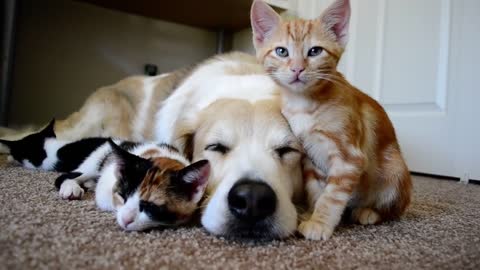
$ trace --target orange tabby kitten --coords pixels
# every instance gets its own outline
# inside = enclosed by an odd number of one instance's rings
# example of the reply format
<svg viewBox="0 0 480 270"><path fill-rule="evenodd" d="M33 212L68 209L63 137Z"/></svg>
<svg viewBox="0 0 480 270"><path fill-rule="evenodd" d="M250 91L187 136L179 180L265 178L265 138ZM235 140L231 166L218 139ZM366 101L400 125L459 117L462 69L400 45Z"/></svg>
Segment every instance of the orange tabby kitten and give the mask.
<svg viewBox="0 0 480 270"><path fill-rule="evenodd" d="M373 224L389 219L397 218L404 212L410 201L412 185L408 169L402 157L392 124L384 110L377 102L348 83L336 68L347 42L350 13L350 4L348 0L337 0L316 20L305 20L283 21L275 11L262 1L255 1L250 12L254 36L254 43L258 58L275 81L284 87L282 94L282 112L289 122L295 134L302 141L307 157L304 166L306 182L306 192L313 211L310 218L299 225L298 230L308 239L328 239L332 234L347 206L352 208L352 218L362 224Z"/></svg>

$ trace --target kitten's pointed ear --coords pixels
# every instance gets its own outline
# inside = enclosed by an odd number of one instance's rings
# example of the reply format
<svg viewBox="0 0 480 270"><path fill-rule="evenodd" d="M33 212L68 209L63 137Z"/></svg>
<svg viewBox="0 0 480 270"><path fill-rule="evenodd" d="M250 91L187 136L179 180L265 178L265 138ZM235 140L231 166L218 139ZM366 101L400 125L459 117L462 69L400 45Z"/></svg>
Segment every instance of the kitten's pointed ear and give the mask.
<svg viewBox="0 0 480 270"><path fill-rule="evenodd" d="M108 142L112 149L112 153L114 156L117 162L120 173L125 173L127 170L132 173L137 173L139 174L144 173L151 167L151 163L149 160L142 158L127 151L122 148L118 145L110 138Z"/></svg>
<svg viewBox="0 0 480 270"><path fill-rule="evenodd" d="M188 195L192 202L198 203L203 196L204 193L207 186L211 168L208 160L200 160L184 168L178 172L178 176L182 182L182 186L186 189L181 192L188 192L187 196Z"/></svg>
<svg viewBox="0 0 480 270"><path fill-rule="evenodd" d="M108 142L109 144L112 149L113 153L116 154L122 155L126 151L120 147L110 138L109 137Z"/></svg>
<svg viewBox="0 0 480 270"><path fill-rule="evenodd" d="M112 153L120 168L124 168L128 162L128 161L131 157L131 154L119 146L110 138L109 137L108 142L112 150Z"/></svg>
<svg viewBox="0 0 480 270"><path fill-rule="evenodd" d="M260 0L255 0L252 5L250 14L252 30L253 30L253 39L255 47L261 46L263 43L279 25L281 21L280 16L266 3Z"/></svg>
<svg viewBox="0 0 480 270"><path fill-rule="evenodd" d="M348 35L349 25L351 13L350 0L337 0L327 8L319 18L323 26L329 31L335 34L337 40L343 49L346 47L348 40Z"/></svg>
<svg viewBox="0 0 480 270"><path fill-rule="evenodd" d="M54 130L55 124L55 118L53 118L49 123L40 133L46 137L47 138L56 138L56 135Z"/></svg>
<svg viewBox="0 0 480 270"><path fill-rule="evenodd" d="M112 150L113 155L117 158L117 161L123 164L127 162L130 158L131 159L136 156L130 153L122 148L118 145L110 138L109 137L108 142Z"/></svg>

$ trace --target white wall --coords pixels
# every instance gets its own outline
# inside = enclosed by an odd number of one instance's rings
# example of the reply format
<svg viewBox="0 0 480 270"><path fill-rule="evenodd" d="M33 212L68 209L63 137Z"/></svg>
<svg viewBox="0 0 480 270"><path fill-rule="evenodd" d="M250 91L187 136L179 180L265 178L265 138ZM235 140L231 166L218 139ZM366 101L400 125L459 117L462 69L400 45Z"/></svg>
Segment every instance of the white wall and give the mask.
<svg viewBox="0 0 480 270"><path fill-rule="evenodd" d="M17 38L13 85L9 116L10 124L43 123L53 117L62 118L80 106L88 95L98 87L110 84L129 75L142 74L144 63L152 63L158 65L160 73L200 61L215 53L215 33L190 27L117 12L74 1L50 0L42 1L21 1Z"/></svg>
<svg viewBox="0 0 480 270"><path fill-rule="evenodd" d="M233 41L232 50L241 51L255 55L255 50L253 45L252 34L252 28L248 28L237 32L233 35Z"/></svg>

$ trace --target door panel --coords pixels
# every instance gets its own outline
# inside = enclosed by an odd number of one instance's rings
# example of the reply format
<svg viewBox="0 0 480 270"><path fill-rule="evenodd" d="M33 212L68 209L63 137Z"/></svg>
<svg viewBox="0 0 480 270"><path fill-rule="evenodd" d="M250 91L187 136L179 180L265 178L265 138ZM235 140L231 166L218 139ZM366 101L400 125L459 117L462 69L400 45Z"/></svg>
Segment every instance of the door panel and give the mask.
<svg viewBox="0 0 480 270"><path fill-rule="evenodd" d="M452 134L449 130L454 112L446 108L448 70L450 6L450 0L431 0L427 1L403 0L394 1L382 1L378 16L382 25L377 28L385 31L378 36L384 40L379 42L377 61L379 66L374 77L374 97L379 100L386 109L393 121L410 170L428 173L454 176L454 157L450 155L451 145L444 143L452 140Z"/></svg>
<svg viewBox="0 0 480 270"><path fill-rule="evenodd" d="M453 22L452 27L451 46L452 50L451 59L451 75L449 86L452 90L452 95L455 97L457 106L457 115L453 129L456 134L455 140L458 142L458 147L454 150L456 158L456 166L457 174L465 181L472 179L480 180L480 85L479 81L480 77L480 70L478 67L480 63L480 30L478 26L480 25L480 1L474 0L456 0L451 2L453 3L452 14Z"/></svg>
<svg viewBox="0 0 480 270"><path fill-rule="evenodd" d="M352 0L352 24L356 33L350 37L350 42L344 62L347 76L354 84L380 102L385 108L393 122L405 157L411 171L449 175L454 175L455 157L449 154L452 146L445 143L452 140L452 134L449 130L449 126L452 122L454 112L448 109L448 72L450 20L451 4L449 0L427 0L423 1L409 0L363 0L361 6L358 0Z"/></svg>
<svg viewBox="0 0 480 270"><path fill-rule="evenodd" d="M447 50L449 37L441 34L449 31L449 15L441 16L449 13L448 1L428 0L403 0L401 1L385 1L383 13L379 16L384 16L384 45L378 49L383 50L382 59L381 80L378 91L380 101L386 105L404 105L405 109L409 109L413 105L417 107L423 107L427 110L436 109L440 110L444 108L445 76L442 72L448 58Z"/></svg>

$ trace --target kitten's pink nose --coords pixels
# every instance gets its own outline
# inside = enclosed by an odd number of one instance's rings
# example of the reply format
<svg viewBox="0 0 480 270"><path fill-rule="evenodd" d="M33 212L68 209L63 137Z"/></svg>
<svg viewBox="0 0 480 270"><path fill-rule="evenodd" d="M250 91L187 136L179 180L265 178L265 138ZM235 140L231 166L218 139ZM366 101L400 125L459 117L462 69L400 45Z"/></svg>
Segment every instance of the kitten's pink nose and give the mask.
<svg viewBox="0 0 480 270"><path fill-rule="evenodd" d="M291 68L291 71L295 73L296 76L297 74L297 78L305 69L304 67L293 67L295 68Z"/></svg>
<svg viewBox="0 0 480 270"><path fill-rule="evenodd" d="M134 221L135 217L131 215L126 215L122 217L122 222L123 222L125 227L126 227Z"/></svg>

